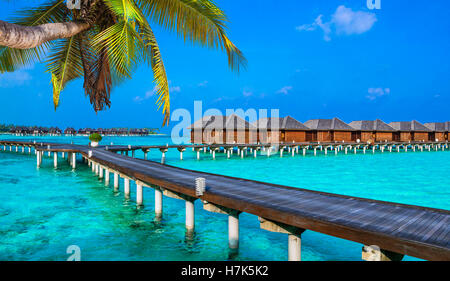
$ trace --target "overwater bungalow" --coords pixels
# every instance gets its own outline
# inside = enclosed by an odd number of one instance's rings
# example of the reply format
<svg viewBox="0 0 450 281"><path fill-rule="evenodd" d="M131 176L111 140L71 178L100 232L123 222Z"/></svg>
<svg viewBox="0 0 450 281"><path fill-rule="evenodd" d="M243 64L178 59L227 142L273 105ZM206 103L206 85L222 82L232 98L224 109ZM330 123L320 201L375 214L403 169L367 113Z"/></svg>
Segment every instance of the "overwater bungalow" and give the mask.
<svg viewBox="0 0 450 281"><path fill-rule="evenodd" d="M257 143L257 128L238 116L233 114L234 115L224 116L218 115L204 116L202 119L198 120L188 127L191 131L191 143L202 144L222 144L226 143L230 144L237 143Z"/></svg>
<svg viewBox="0 0 450 281"><path fill-rule="evenodd" d="M429 133L432 131L426 127L422 124L415 120L411 121L392 122L388 124L396 130L393 136L394 136L393 141L429 141Z"/></svg>
<svg viewBox="0 0 450 281"><path fill-rule="evenodd" d="M307 142L307 135L311 135L311 129L304 125L304 124L289 116L283 118L277 117L262 118L252 123L252 125L258 129L258 142L263 143L276 143L299 142Z"/></svg>
<svg viewBox="0 0 450 281"><path fill-rule="evenodd" d="M66 128L64 131L64 135L68 135L72 136L76 134L77 132L74 128L70 127Z"/></svg>
<svg viewBox="0 0 450 281"><path fill-rule="evenodd" d="M48 134L49 134L53 136L58 136L62 134L62 130L60 128L56 127L51 127L50 129L49 127Z"/></svg>
<svg viewBox="0 0 450 281"><path fill-rule="evenodd" d="M306 139L307 141L328 142L339 142L346 141L344 142L356 141L356 130L338 118L331 119L313 119L306 122L303 124L311 129L310 135L307 134Z"/></svg>
<svg viewBox="0 0 450 281"><path fill-rule="evenodd" d="M429 141L447 141L449 140L450 122L434 122L430 123L426 123L423 125L432 131L430 132L429 133Z"/></svg>
<svg viewBox="0 0 450 281"><path fill-rule="evenodd" d="M374 120L369 120L353 121L348 124L356 130L356 140L360 140L362 142L369 142L373 143L376 142L391 141L393 140L393 136L396 130L381 120L378 119Z"/></svg>

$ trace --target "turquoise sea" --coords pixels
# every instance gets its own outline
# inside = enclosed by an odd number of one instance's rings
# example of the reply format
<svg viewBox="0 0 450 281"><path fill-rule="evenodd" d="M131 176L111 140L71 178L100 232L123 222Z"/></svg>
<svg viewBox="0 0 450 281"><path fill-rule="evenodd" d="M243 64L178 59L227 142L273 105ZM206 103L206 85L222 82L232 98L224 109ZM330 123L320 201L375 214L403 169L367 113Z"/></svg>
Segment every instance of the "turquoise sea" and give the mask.
<svg viewBox="0 0 450 281"><path fill-rule="evenodd" d="M184 219L184 202L164 197L164 217L162 222L155 222L153 210L154 194L152 189L144 189L144 207L138 210L134 203L134 188L132 184L130 201L123 197L122 182L120 192L116 193L96 177L86 165L79 163L76 170L70 169L66 161L60 158L59 168L54 170L52 158L45 157L41 168L37 170L35 156L1 151L0 156L0 260L65 260L70 256L66 252L67 246L76 245L81 248L81 260L229 260L226 215L210 213L203 210L200 202L196 202L196 235L192 241L185 238ZM202 160L196 160L194 152L187 150L181 162L177 149L172 149L167 153L166 164L192 169L315 190L445 209L450 209L450 152L418 152L350 154L306 156L285 154L283 158L277 156L239 159L236 155L231 159L226 159L226 155L218 153L213 161L210 154L202 154ZM240 251L234 260L287 260L287 235L261 230L256 216L243 213L240 217ZM302 236L302 260L360 260L362 245L307 230ZM172 143L169 136L150 136L146 137L105 137L101 144L161 144ZM88 144L88 137L21 137L0 135L0 140L5 138ZM160 161L160 151L154 150L148 155L151 160ZM143 157L143 153L137 153L137 157ZM411 256L405 260L415 260Z"/></svg>

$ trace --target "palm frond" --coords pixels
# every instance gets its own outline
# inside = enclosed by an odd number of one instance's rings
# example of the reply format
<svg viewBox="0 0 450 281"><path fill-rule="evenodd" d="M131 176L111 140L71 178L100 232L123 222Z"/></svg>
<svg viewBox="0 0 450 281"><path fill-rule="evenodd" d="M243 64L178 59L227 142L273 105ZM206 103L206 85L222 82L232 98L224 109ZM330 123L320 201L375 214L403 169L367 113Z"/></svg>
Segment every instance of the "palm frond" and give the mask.
<svg viewBox="0 0 450 281"><path fill-rule="evenodd" d="M158 44L153 32L148 23L143 25L141 34L143 39L145 43L146 49L148 49L151 57L150 60L154 78L154 82L156 87L156 93L158 97L156 103L159 109L163 106L162 112L164 115L163 125L167 125L169 121L170 115L170 96L169 85L164 65ZM144 56L148 52L144 51Z"/></svg>
<svg viewBox="0 0 450 281"><path fill-rule="evenodd" d="M115 14L121 18L125 22L136 23L132 26L138 30L134 35L134 45L137 53L133 53L136 62L141 60L149 62L152 68L157 98L156 105L157 103L158 111L162 106L162 113L165 115L163 125L168 124L170 116L170 94L168 81L164 65L159 47L154 34L145 16L139 7L135 5L134 1L130 0L109 0L109 6Z"/></svg>
<svg viewBox="0 0 450 281"><path fill-rule="evenodd" d="M227 18L223 11L218 8L212 1L208 0L136 0L140 8L156 22L167 29L175 32L186 40L201 44L203 46L225 50L228 56L228 62L231 69L239 71L241 67L245 68L247 62L243 54L231 41L227 36L225 31L226 27Z"/></svg>
<svg viewBox="0 0 450 281"><path fill-rule="evenodd" d="M83 68L81 59L79 42L77 39L78 35L73 37L58 40L52 49L47 61L47 71L52 74L53 96L55 110L59 104L59 97L60 93L65 87L68 82L76 78L83 76Z"/></svg>
<svg viewBox="0 0 450 281"><path fill-rule="evenodd" d="M136 39L138 35L130 22L120 21L96 35L93 40L92 43L96 52L100 53L103 48L107 50L109 58L111 64L118 73L128 78L131 78L131 74L137 63L137 52Z"/></svg>

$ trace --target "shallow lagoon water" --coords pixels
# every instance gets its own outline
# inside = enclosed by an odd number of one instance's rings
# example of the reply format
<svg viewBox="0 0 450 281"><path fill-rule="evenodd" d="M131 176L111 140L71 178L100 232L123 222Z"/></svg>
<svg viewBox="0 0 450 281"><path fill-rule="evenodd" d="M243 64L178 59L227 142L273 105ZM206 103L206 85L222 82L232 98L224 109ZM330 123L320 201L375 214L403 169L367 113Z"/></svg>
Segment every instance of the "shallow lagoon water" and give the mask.
<svg viewBox="0 0 450 281"><path fill-rule="evenodd" d="M52 159L45 157L41 168L37 170L34 155L0 152L0 260L65 260L70 256L66 252L67 246L74 245L81 247L81 260L228 260L227 227L227 216L203 211L200 202L196 202L196 235L192 241L185 238L184 221L184 202L164 197L164 219L160 222L154 222L153 205L154 191L144 188L144 208L136 209L134 202L136 186L131 185L131 197L128 201L123 195L122 181L120 191L116 193L97 179L86 165L78 164L77 169L72 171L66 161L60 158L59 169L53 169ZM349 154L309 156L258 156L257 160L250 156L242 160L235 155L232 159L226 159L226 155L217 153L215 161L207 152L199 162L189 148L184 154L184 160L180 162L178 150L172 149L167 153L166 164L191 169L316 190L450 210L450 152L420 152ZM243 213L240 217L240 253L234 260L287 260L287 235L261 230L256 216ZM302 260L360 260L362 245L307 230L302 236ZM171 143L170 138L165 136L143 137L105 137L101 144L162 144ZM56 142L88 144L87 137L23 137L21 138ZM159 161L161 156L159 150L151 150L149 156L151 160ZM0 136L0 139L19 138L14 136ZM143 157L143 153L137 153L136 157ZM406 260L415 259L406 256Z"/></svg>

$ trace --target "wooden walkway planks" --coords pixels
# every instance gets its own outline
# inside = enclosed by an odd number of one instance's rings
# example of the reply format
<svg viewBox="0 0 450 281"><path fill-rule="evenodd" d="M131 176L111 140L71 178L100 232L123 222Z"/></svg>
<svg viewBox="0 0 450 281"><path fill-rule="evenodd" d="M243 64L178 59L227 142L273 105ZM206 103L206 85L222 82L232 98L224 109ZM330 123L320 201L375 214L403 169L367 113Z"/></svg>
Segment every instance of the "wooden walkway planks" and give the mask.
<svg viewBox="0 0 450 281"><path fill-rule="evenodd" d="M450 260L450 211L366 199L314 191L212 174L188 170L139 159L132 158L107 151L103 147L97 148L90 148L86 146L58 144L51 144L51 151L66 151L82 153L87 158L89 150L93 151L92 160L137 180L195 197L195 178L202 177L206 179L207 190L201 199L212 203L297 227L307 229L369 245L377 245L384 249L403 254L431 260ZM46 144L38 149L47 150Z"/></svg>

